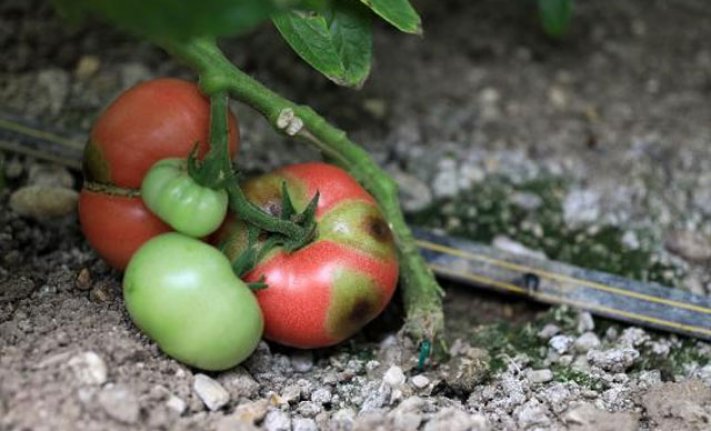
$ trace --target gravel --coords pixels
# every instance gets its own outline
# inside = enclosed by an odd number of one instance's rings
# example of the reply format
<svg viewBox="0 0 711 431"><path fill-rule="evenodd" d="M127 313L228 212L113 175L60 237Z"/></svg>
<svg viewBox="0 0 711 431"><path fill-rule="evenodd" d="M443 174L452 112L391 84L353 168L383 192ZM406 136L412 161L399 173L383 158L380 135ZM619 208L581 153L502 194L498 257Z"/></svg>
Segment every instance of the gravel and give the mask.
<svg viewBox="0 0 711 431"><path fill-rule="evenodd" d="M218 410L225 406L230 401L230 393L221 385L215 380L203 374L196 374L194 378L193 389L198 396L208 408L209 410L213 411Z"/></svg>

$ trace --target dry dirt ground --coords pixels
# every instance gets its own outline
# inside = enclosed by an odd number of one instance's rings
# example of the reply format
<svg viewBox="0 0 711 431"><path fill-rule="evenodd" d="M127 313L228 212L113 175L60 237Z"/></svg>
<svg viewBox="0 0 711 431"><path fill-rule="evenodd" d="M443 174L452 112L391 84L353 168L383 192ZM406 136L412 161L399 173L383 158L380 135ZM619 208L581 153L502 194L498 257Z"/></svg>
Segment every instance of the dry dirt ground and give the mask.
<svg viewBox="0 0 711 431"><path fill-rule="evenodd" d="M385 322L339 348L302 353L265 343L243 367L205 379L198 372L168 358L134 328L123 309L119 274L108 269L83 241L74 215L48 220L22 216L9 204L11 193L32 182L80 187L80 174L1 152L5 186L0 193L0 429L94 430L117 429L374 429L709 429L711 425L711 369L708 364L709 345L590 318L587 314L558 309L543 315L544 308L450 286L447 302L453 360L420 375L390 335L398 323ZM536 180L556 178L561 231L591 233L610 226L619 230L621 240L587 265L607 270L602 260L623 255L626 249L645 251L644 272L623 259L613 267L616 272L663 281L700 294L711 294L711 5L705 0L578 1L570 35L556 43L545 38L538 28L531 2L483 0L417 1L425 22L425 38L409 37L377 25L373 74L361 92L336 87L296 60L271 28L224 45L236 63L289 98L311 104L365 145L401 182L407 206L413 213L435 206L422 221L482 240L483 219L451 210L453 201L468 199L490 186L490 180L504 178L518 205L535 214L543 198L522 187ZM86 133L98 110L124 89L141 80L164 75L194 77L160 51L94 23L80 28L65 27L45 1L1 0L0 5L0 110L62 129ZM243 127L243 168L253 172L317 155L283 140L246 107L235 106ZM476 327L498 321L526 325L537 345L519 340L503 347L500 334L488 345L474 335ZM524 230L493 222L486 226L558 259L573 239L557 236L544 246L525 239ZM580 247L598 247L592 235L581 240ZM661 263L666 270L652 274L653 263Z"/></svg>

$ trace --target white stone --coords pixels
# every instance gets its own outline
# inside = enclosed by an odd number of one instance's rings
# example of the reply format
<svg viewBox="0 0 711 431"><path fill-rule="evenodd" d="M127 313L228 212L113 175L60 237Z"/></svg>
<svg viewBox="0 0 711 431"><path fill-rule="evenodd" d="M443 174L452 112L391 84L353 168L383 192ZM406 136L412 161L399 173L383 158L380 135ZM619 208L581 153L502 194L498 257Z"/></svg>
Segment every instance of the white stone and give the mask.
<svg viewBox="0 0 711 431"><path fill-rule="evenodd" d="M586 332L576 339L574 345L576 351L580 353L586 353L590 350L599 347L601 343L598 336L592 332Z"/></svg>
<svg viewBox="0 0 711 431"><path fill-rule="evenodd" d="M543 383L551 381L553 378L553 372L549 369L543 369L539 370L529 370L527 374L528 379L533 383Z"/></svg>
<svg viewBox="0 0 711 431"><path fill-rule="evenodd" d="M417 376L412 377L411 381L414 387L419 388L417 389L422 389L428 386L430 382L430 380L425 376L421 375L417 375Z"/></svg>
<svg viewBox="0 0 711 431"><path fill-rule="evenodd" d="M122 386L113 386L105 389L100 392L98 396L98 401L106 413L112 418L117 421L129 424L133 424L138 421L140 410L138 399L129 389Z"/></svg>
<svg viewBox="0 0 711 431"><path fill-rule="evenodd" d="M182 415L186 410L187 406L186 402L182 399L174 395L170 395L166 401L166 407L174 411L179 415Z"/></svg>
<svg viewBox="0 0 711 431"><path fill-rule="evenodd" d="M263 427L268 431L290 431L292 423L291 419L287 413L279 410L272 410L267 413L263 423Z"/></svg>
<svg viewBox="0 0 711 431"><path fill-rule="evenodd" d="M332 394L327 388L321 388L314 391L311 395L311 401L320 405L325 404L330 402L332 398Z"/></svg>
<svg viewBox="0 0 711 431"><path fill-rule="evenodd" d="M208 408L209 410L214 411L218 410L227 404L230 400L230 396L223 386L215 380L203 374L196 374L193 383L193 389L198 396Z"/></svg>
<svg viewBox="0 0 711 431"><path fill-rule="evenodd" d="M393 365L386 371L383 377L383 381L392 387L398 387L403 385L406 381L406 377L403 371L400 367Z"/></svg>
<svg viewBox="0 0 711 431"><path fill-rule="evenodd" d="M639 351L631 348L624 348L620 349L611 349L604 351L594 350L590 350L587 355L588 361L592 364L604 370L612 372L622 372L634 364L635 360L640 356Z"/></svg>
<svg viewBox="0 0 711 431"><path fill-rule="evenodd" d="M108 369L103 359L96 353L92 351L88 351L77 355L69 359L68 364L75 374L77 379L84 384L91 385L102 385L107 381L108 375Z"/></svg>
<svg viewBox="0 0 711 431"><path fill-rule="evenodd" d="M563 354L569 351L573 344L574 340L571 336L563 335L556 335L549 340L549 346L559 354Z"/></svg>
<svg viewBox="0 0 711 431"><path fill-rule="evenodd" d="M313 367L313 353L309 350L302 350L294 352L291 356L291 364L295 371L300 373L304 373L310 371Z"/></svg>
<svg viewBox="0 0 711 431"><path fill-rule="evenodd" d="M293 421L293 431L318 431L318 427L315 420L310 418L295 418Z"/></svg>

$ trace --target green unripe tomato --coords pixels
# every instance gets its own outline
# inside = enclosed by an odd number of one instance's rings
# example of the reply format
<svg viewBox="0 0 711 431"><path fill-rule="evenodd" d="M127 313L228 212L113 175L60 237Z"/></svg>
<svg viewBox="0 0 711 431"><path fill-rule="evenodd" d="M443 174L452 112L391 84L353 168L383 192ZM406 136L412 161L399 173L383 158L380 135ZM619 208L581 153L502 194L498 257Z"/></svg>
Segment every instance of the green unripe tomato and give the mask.
<svg viewBox="0 0 711 431"><path fill-rule="evenodd" d="M227 258L215 248L198 240L179 233L172 232L157 236L145 243L133 256L126 269L123 282L125 303L130 316L138 327L159 345L166 354L189 365L206 370L224 370L239 364L253 352L262 336L263 328L263 317L257 301L251 290L233 273L231 265Z"/></svg>
<svg viewBox="0 0 711 431"><path fill-rule="evenodd" d="M228 207L228 196L225 190L217 190L202 186L193 180L188 173L185 160L178 158L169 158L161 160L152 166L142 181L141 190L141 197L148 208L165 222L179 232L195 237L201 237L211 234L223 223Z"/></svg>

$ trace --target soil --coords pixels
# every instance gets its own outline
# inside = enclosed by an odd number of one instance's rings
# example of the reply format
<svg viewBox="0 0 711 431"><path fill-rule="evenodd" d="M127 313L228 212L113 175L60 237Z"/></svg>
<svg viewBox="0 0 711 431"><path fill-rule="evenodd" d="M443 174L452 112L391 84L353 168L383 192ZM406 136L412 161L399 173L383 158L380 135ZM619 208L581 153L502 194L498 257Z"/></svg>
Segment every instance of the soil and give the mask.
<svg viewBox="0 0 711 431"><path fill-rule="evenodd" d="M157 429L385 429L591 429L616 423L618 429L706 429L711 417L709 344L602 321L581 313L559 308L551 310L496 295L480 295L468 288L449 286L445 305L454 362L424 372L429 384L414 383L414 360L392 340L393 324L386 318L351 341L332 349L304 353L264 343L243 368L211 375L229 394L229 401L215 411L208 410L193 386L197 372L167 357L132 325L122 305L120 274L108 268L84 242L74 214L52 219L22 216L10 202L12 193L42 177L80 187L79 173L58 170L30 158L0 153L4 174L0 195L0 429L56 430ZM564 40L550 41L538 29L533 2L502 2L494 0L416 1L425 23L424 38L401 35L382 23L376 26L372 76L361 91L338 88L301 63L268 27L223 46L239 66L287 97L313 106L368 148L376 159L399 178L414 219L479 239L484 225L527 245L563 260L572 238L555 237L544 246L498 219L463 231L467 216L447 210L452 203L485 189L491 179L505 178L519 197L532 180L555 178L562 187L558 200L562 232L590 232L603 226L619 230L618 241L601 257L574 263L628 274L632 261L606 267L603 260L627 256L625 247L644 250L642 279L661 262L664 270L650 277L699 294L711 295L711 244L711 5L705 0L653 0L576 2L572 28ZM193 74L155 48L93 22L77 27L66 26L43 0L4 0L0 5L0 110L58 128L86 133L99 110L124 89L141 80L164 75L194 78ZM313 151L284 140L248 107L235 105L243 130L243 170L256 171L318 156ZM487 342L473 333L498 322L515 327ZM576 352L565 352L588 332L601 343ZM470 367L485 356L477 347L488 350L492 365L483 375ZM474 384L463 388L451 377L462 370ZM582 247L598 247L593 235L582 238ZM621 359L595 359L621 351ZM534 214L520 222L538 222ZM415 214L427 208L427 217Z"/></svg>

